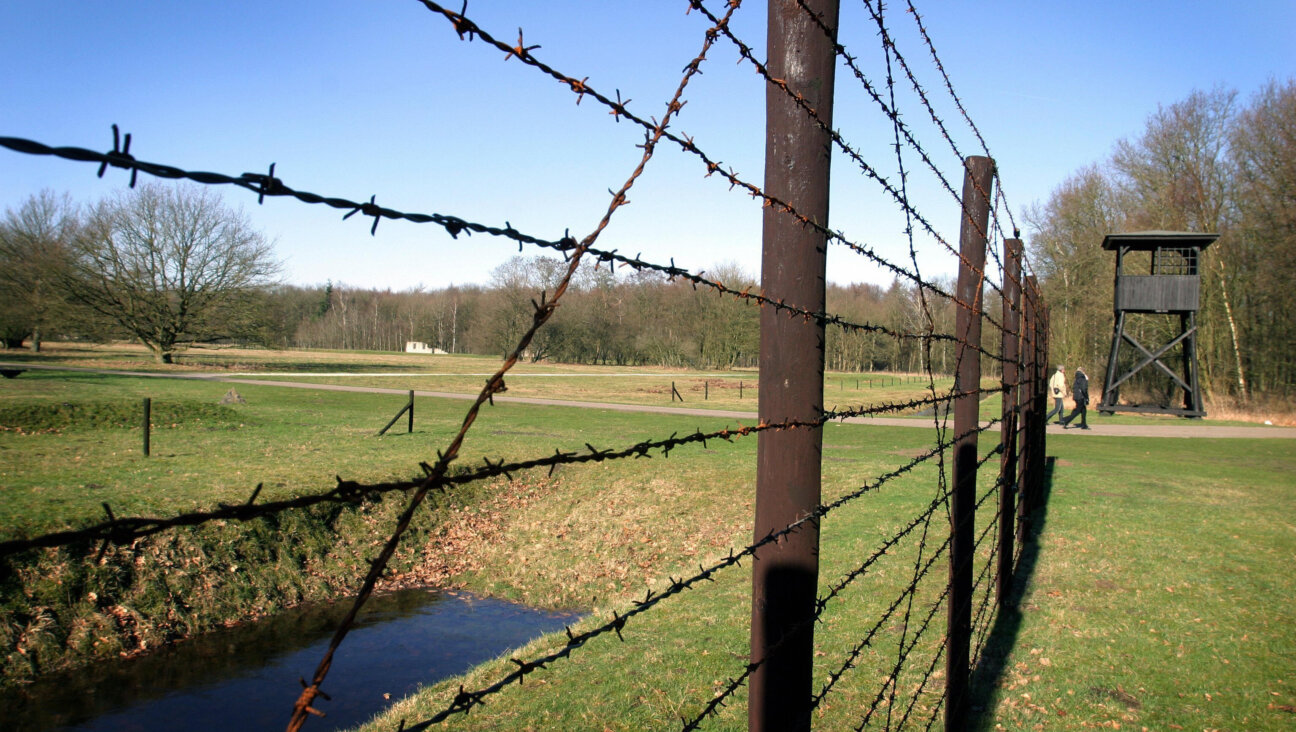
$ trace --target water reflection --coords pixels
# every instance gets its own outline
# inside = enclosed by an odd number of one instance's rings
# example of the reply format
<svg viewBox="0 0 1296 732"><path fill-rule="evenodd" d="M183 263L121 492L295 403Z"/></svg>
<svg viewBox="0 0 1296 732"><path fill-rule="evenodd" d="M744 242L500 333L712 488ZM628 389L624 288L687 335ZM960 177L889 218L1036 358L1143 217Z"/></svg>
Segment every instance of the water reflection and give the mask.
<svg viewBox="0 0 1296 732"><path fill-rule="evenodd" d="M347 604L301 609L255 623L219 631L137 659L108 661L0 694L0 726L16 731L69 730L135 731L169 729L203 730L283 729L300 688L299 679L311 677ZM423 685L458 674L510 648L576 621L578 614L540 611L498 600L463 594L408 590L373 598L336 655L324 689L333 699L315 703L329 716L311 721L312 730L353 727Z"/></svg>

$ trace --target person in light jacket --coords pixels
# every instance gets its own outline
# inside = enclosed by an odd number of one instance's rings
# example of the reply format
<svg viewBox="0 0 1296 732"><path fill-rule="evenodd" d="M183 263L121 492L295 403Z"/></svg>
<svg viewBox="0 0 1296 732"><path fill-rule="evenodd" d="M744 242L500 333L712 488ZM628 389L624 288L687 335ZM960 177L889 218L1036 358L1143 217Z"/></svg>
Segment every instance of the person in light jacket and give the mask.
<svg viewBox="0 0 1296 732"><path fill-rule="evenodd" d="M1078 416L1081 421L1077 428L1089 430L1086 420L1087 405L1089 398L1089 389L1087 377L1082 368L1077 367L1073 380L1072 388L1075 407L1071 414L1062 420L1064 429L1069 428L1072 421Z"/></svg>
<svg viewBox="0 0 1296 732"><path fill-rule="evenodd" d="M1058 420L1055 424L1060 424L1065 411L1064 406L1064 399L1067 387L1064 372L1064 365L1059 364L1056 371L1050 379L1048 385L1050 394L1055 402L1055 407L1046 415L1045 420L1046 424L1056 413Z"/></svg>

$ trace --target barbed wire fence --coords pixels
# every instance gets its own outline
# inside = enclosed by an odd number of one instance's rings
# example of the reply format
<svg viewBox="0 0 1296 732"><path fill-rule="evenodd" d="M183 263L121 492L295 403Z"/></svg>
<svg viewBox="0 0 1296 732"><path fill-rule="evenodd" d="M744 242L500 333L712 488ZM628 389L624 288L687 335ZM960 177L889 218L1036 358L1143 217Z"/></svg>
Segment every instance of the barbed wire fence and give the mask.
<svg viewBox="0 0 1296 732"><path fill-rule="evenodd" d="M513 659L513 669L478 689L459 688L439 711L402 729L427 728L482 706L486 700L570 657L605 635L625 636L639 617L739 566L753 569L751 658L679 723L684 730L701 728L746 686L752 729L808 729L815 714L852 682L860 700L855 727L925 725L959 728L971 713L969 685L1001 608L1009 601L1031 515L1044 496L1044 425L1048 311L1023 251L997 168L912 3L907 6L946 89L985 155L965 156L892 36L883 2L862 1L880 37L886 76L879 87L838 39L838 0L770 1L771 46L768 63L730 28L742 0L730 0L715 14L705 0L685 2L708 23L698 51L658 117L645 117L583 78L542 62L519 29L516 45L501 40L469 18L467 2L457 12L430 0L415 0L449 23L459 40L486 44L557 82L581 100L591 98L643 131L642 156L587 235L554 240L440 213L403 212L366 202L293 189L274 173L217 174L139 160L114 124L112 149L104 152L0 136L0 146L21 154L55 157L129 171L132 187L139 174L242 189L258 197L286 197L372 218L371 234L383 218L438 226L453 237L483 235L560 253L568 267L558 286L534 299L530 326L469 406L455 435L414 480L370 483L340 479L330 489L258 504L259 484L246 502L163 518L118 517L105 502L105 520L83 528L0 542L0 558L39 548L126 544L164 531L216 521L247 521L319 504L347 504L400 492L408 501L369 570L311 679L293 704L289 730L297 730L320 709L331 663L428 493L523 471L660 456L715 440L758 439L755 529L752 542L598 619L539 656ZM451 469L475 420L505 387L505 377L561 302L582 262L653 272L751 304L761 309L761 405L758 423L599 448L490 460L480 467ZM764 277L760 291L733 288L700 272L599 247L599 239L663 143L699 160L703 172L760 201L766 225ZM797 141L770 154L797 156L793 179L768 176L760 187L708 155L689 135L671 130L690 82L722 40L764 81L771 110L771 137ZM917 343L922 350L926 396L901 402L825 409L823 340L826 327ZM822 429L829 421L931 408L933 443L921 454L827 501L821 496ZM846 248L915 288L922 312L922 327L906 331L827 312L823 294L823 253L829 243ZM918 475L930 489L919 510L895 530L835 579L819 577L819 535L823 520L869 496ZM909 263L896 263L868 244L827 228L828 149L844 155L903 212ZM847 596L904 546L903 582L864 634L826 663L822 684L814 685L815 630L830 612L850 612ZM832 126L833 77L840 61L890 122L899 183L892 183ZM957 248L909 200L907 155L916 156L958 206L961 225ZM897 67L965 171L960 192L898 108ZM954 292L921 274L916 229L934 241L959 264ZM939 343L956 349L953 387L939 387L931 349ZM797 286L768 275L770 259L804 274ZM978 417L982 397L999 394L1002 413L984 422ZM955 308L954 331L938 332L935 307ZM788 48L814 59L801 70L783 67ZM982 386L982 362L995 364L1001 378L993 387ZM884 670L874 681L856 679L865 659ZM987 286L1001 305L997 318L984 303ZM999 429L993 448L981 451L978 438ZM773 397L780 383L796 385L781 401ZM981 470L998 457L995 476Z"/></svg>

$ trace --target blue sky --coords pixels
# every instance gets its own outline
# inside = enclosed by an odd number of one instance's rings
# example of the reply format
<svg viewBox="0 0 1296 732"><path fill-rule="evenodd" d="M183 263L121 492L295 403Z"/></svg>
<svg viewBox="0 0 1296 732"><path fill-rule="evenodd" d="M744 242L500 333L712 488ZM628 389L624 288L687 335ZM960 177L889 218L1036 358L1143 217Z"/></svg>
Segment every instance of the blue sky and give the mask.
<svg viewBox="0 0 1296 732"><path fill-rule="evenodd" d="M590 98L578 105L570 90L480 42L461 42L446 20L415 0L250 2L100 2L9 0L0 6L0 135L107 150L114 122L133 135L132 153L144 160L232 174L265 171L273 161L278 175L295 188L417 212L446 214L548 238L589 233L640 157L641 129L615 119ZM1106 159L1117 140L1139 135L1149 114L1202 88L1233 87L1244 103L1265 81L1296 76L1296 2L915 2L957 90L999 165L1005 194L1016 218L1080 167ZM520 26L539 59L612 95L618 90L640 116L659 116L709 25L682 0L503 2L471 0L467 15L496 36L513 42ZM269 199L262 207L246 192L228 188L224 197L275 242L289 282L400 288L486 282L492 269L518 252L516 245L481 235L454 240L433 226L384 221L371 238L370 221L319 206ZM759 263L761 208L678 149L662 147L599 244L697 270L733 261L755 276ZM752 183L763 183L763 81L721 41L686 94L688 103L673 128ZM901 263L908 259L900 209L840 155L833 162L834 189L829 226ZM97 180L93 165L0 152L0 208L13 208L42 187L65 192L87 204L124 186L129 175L117 169ZM879 171L896 181L891 128L850 73L839 67L834 125ZM978 153L978 143L953 107L902 3L886 9L890 29L964 154ZM840 40L879 87L886 77L876 27L859 0L843 0ZM957 241L958 208L911 151L906 153L913 202L948 241ZM901 80L897 87L903 117L949 179L960 185L960 162ZM885 282L890 278L846 250L831 248L829 280ZM747 0L731 27L763 57L765 4ZM939 246L919 240L923 275L948 275L953 268Z"/></svg>

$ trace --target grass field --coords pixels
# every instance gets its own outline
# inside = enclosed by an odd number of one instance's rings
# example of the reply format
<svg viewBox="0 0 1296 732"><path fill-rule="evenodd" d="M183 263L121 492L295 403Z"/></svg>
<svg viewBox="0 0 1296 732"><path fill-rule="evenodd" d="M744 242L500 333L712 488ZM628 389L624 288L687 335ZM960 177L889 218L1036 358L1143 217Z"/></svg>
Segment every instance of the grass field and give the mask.
<svg viewBox="0 0 1296 732"><path fill-rule="evenodd" d="M1064 436L1049 440L1054 461L1049 501L1037 543L1024 557L1031 572L1019 599L1020 609L996 620L978 684L985 728L1290 729L1296 717L1296 631L1293 627L1296 547L1294 457L1289 445L1265 441L1123 440ZM463 729L637 728L670 726L681 715L692 718L711 695L743 670L749 608L747 575L738 570L629 627L624 644L611 636L592 643L571 659L454 723ZM838 607L817 630L816 684L838 668L847 650L863 636L912 566L912 546L902 550ZM909 515L916 503L907 484L824 523L822 585L838 578L900 515ZM815 718L819 729L852 729L863 719L894 656L900 623L891 623ZM442 709L461 683L479 689L513 667L503 660L400 705L371 729L392 728L401 718L414 722ZM533 531L538 520L560 521L572 504L566 493L551 506L534 505L503 523L501 547L522 545L572 561L558 541L541 540ZM917 448L919 441L882 443L881 436L861 434L858 452L880 456ZM741 694L704 728L742 729L745 724ZM479 577L508 576L508 559L486 547ZM512 655L525 660L553 646L558 637ZM846 445L850 427L832 431L829 444ZM868 457L858 466L863 474L878 466ZM894 714L907 707L903 688ZM931 707L920 700L917 714L926 715Z"/></svg>
<svg viewBox="0 0 1296 732"><path fill-rule="evenodd" d="M437 355L346 351L197 348L184 352L173 365L158 364L144 347L122 343L108 345L51 343L39 355L19 350L0 351L0 361L195 376L205 374L234 378L442 392L475 395L499 364L498 358L463 354ZM521 362L509 372L506 396L756 412L758 374L753 370L706 372L639 366L634 367ZM828 373L825 377L824 404L829 408L846 408L867 404L898 403L928 396L926 376L918 374L858 373ZM1188 420L1170 416L1123 413L1104 415L1091 408L1088 416L1098 424L1211 426L1259 424L1270 415L1240 415L1235 408L1225 409L1226 417ZM990 392L981 405L982 419L999 416L999 394ZM938 378L934 386L943 394L953 385L950 378ZM984 379L982 389L996 389L995 379ZM672 384L684 401L673 399ZM1278 425L1291 422L1277 417Z"/></svg>
<svg viewBox="0 0 1296 732"><path fill-rule="evenodd" d="M1296 451L1284 440L1128 439L1062 435L1049 438L1050 496L1037 541L1022 556L1030 574L1016 611L982 624L989 643L978 680L985 727L1021 728L1290 729L1296 720L1296 562ZM466 405L460 401L420 399L414 434L373 435L401 405L404 397L236 386L248 403L213 409L229 384L30 371L0 385L1 527L5 537L98 519L107 500L117 515L167 514L244 499L262 481L265 499L330 488L336 475L361 481L411 477L457 427ZM672 455L529 474L448 500L439 523L417 536L427 561L413 563L409 575L541 605L587 609L587 628L633 606L630 601L750 542L755 439L677 449ZM750 579L745 563L627 623L623 641L604 635L453 724L466 729L641 728L679 725L679 716L691 717L746 664ZM627 446L647 438L719 428L723 419L500 404L483 412L466 447L463 463L551 454L553 450ZM874 702L891 672L902 636L910 640L937 596L945 571L938 563L920 586L907 625L898 613L886 621L816 714L821 729L852 729L876 706L869 723L938 715L939 676L917 693L918 672L933 657L944 615L939 611L891 693ZM839 509L823 521L821 582L824 589L848 574L935 497L936 467L923 467ZM913 575L919 549L915 533L830 603L817 633L816 684L835 672ZM847 493L931 448L931 430L829 424L824 433L824 497ZM376 729L427 718L459 687L487 684L513 665L503 658L398 706ZM141 457L135 406L147 394L159 405L177 405L168 422L155 419L152 459ZM746 725L742 689L704 728L739 729ZM353 373L403 368L404 356L359 358L345 355ZM145 362L99 355L80 364L135 369ZM520 659L565 640L560 634L512 655ZM346 679L330 679L325 691L345 695ZM713 376L662 372L678 382ZM321 354L283 354L283 358L327 361ZM489 363L477 360L457 365L460 374ZM931 535L939 537L944 514L935 513ZM316 373L336 369L331 357Z"/></svg>

